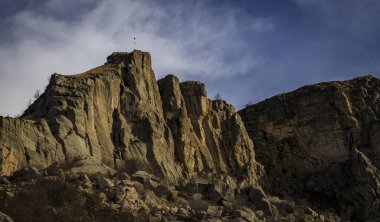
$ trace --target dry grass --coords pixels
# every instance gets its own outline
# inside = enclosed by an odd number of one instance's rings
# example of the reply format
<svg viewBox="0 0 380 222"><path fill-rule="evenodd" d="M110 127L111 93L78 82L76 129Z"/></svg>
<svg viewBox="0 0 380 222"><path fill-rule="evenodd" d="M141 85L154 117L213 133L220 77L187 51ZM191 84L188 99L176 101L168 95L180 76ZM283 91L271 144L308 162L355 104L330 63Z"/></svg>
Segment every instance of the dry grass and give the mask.
<svg viewBox="0 0 380 222"><path fill-rule="evenodd" d="M104 75L112 73L116 73L117 72L117 68L114 65L110 64L106 64L87 71L82 73L76 74L68 75L65 77L72 78L87 78L95 75L96 76L100 75Z"/></svg>
<svg viewBox="0 0 380 222"><path fill-rule="evenodd" d="M144 218L138 218L130 213L122 211L115 210L108 207L102 201L96 194L86 194L78 191L77 185L73 182L66 181L59 179L40 179L35 183L22 186L13 198L8 198L0 192L0 209L6 214L13 218L15 222L31 222L35 221L42 222L49 222L53 221L58 222L94 222L113 221L117 222L126 221L144 221Z"/></svg>

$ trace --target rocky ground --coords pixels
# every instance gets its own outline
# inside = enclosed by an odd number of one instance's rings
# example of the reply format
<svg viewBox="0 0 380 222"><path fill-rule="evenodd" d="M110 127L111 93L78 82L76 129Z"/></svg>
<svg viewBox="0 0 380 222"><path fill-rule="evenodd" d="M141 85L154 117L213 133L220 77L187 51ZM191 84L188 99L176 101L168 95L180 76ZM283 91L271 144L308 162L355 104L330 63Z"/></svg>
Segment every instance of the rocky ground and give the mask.
<svg viewBox="0 0 380 222"><path fill-rule="evenodd" d="M211 180L204 178L195 178L190 181L184 181L178 186L169 185L155 176L140 170L131 175L126 173L104 174L99 173L93 174L78 173L70 170L63 170L58 164L54 164L40 171L32 167L24 168L7 177L1 177L0 188L0 209L16 221L43 221L232 221L236 222L277 221L340 221L333 211L319 211L315 209L311 209L306 201L299 201L282 200L277 197L267 196L260 187L239 188L233 178L229 177Z"/></svg>

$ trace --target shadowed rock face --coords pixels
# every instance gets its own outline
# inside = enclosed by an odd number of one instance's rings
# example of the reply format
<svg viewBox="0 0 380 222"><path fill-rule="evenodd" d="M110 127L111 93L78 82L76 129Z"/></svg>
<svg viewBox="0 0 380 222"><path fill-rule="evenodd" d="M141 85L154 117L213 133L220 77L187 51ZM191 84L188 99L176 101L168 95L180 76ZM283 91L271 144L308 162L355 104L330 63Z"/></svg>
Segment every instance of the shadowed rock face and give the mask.
<svg viewBox="0 0 380 222"><path fill-rule="evenodd" d="M85 158L89 156L115 169L131 171L144 170L155 174L172 182L176 182L181 177L234 175L241 181L245 180L252 184L257 182L256 167L253 144L245 130L244 125L232 106L220 100L214 101L207 99L204 85L198 82L186 82L180 84L177 78L170 75L157 83L151 65L150 53L135 51L131 53L114 53L108 57L106 64L84 73L70 76L54 74L46 90L25 112L21 119L0 118L0 142L1 146L0 159L2 175L8 175L17 169L27 166L45 167L56 161L63 163Z"/></svg>
<svg viewBox="0 0 380 222"><path fill-rule="evenodd" d="M377 178L374 183L369 177L378 178L379 174L377 169L380 165L380 80L371 76L367 76L347 81L324 83L303 87L293 92L279 95L244 109L239 112L250 136L255 143L257 158L259 162L263 164L267 173L265 186L268 190L281 196L292 195L305 197L317 193L325 198L333 199L337 205L351 202L354 206L347 207L341 206L341 210L348 214L347 218L354 214L362 219L367 217L371 214L363 212L364 206L375 211L379 209L378 200L379 187ZM365 167L352 159L352 153L355 148L359 154L357 158L364 159ZM315 175L326 175L330 175L319 177L319 183L310 182ZM359 175L356 171L364 168L367 176ZM363 188L362 183L368 183L368 188ZM353 192L354 187L359 187L357 191ZM364 196L359 202L360 194ZM330 185L323 187L326 183Z"/></svg>

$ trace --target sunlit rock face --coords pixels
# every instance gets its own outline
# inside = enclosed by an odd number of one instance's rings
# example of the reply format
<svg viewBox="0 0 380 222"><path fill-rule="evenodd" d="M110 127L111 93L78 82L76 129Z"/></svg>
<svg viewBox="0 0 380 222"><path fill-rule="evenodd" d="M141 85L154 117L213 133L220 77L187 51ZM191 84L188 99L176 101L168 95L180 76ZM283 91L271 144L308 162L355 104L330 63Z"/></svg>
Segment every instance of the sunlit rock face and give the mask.
<svg viewBox="0 0 380 222"><path fill-rule="evenodd" d="M221 100L212 101L207 98L204 84L197 82L188 82L180 83L177 77L170 75L157 82L151 66L151 56L147 53L136 50L130 53L118 52L111 54L104 65L80 74L66 76L57 74L53 74L45 92L28 108L20 119L2 118L0 127L1 151L1 175L8 175L17 169L28 165L39 167L47 166L54 162L67 163L85 158L89 156L117 170L132 172L139 170L144 170L175 183L181 178L188 179L198 176L209 177L221 177L232 175L242 182L249 184L258 183L257 169L262 173L262 168L256 163L253 144L246 131L241 119L232 106Z"/></svg>
<svg viewBox="0 0 380 222"><path fill-rule="evenodd" d="M175 142L175 156L179 162L184 164L185 174L190 176L199 174L208 175L231 175L241 179L247 178L249 183L255 183L258 179L256 173L262 173L261 165L256 164L253 144L246 131L240 117L232 106L221 100L209 100L206 96L206 92L204 84L199 82L190 81L179 83L179 79L171 74L158 82L163 102L164 112L166 122L170 128Z"/></svg>

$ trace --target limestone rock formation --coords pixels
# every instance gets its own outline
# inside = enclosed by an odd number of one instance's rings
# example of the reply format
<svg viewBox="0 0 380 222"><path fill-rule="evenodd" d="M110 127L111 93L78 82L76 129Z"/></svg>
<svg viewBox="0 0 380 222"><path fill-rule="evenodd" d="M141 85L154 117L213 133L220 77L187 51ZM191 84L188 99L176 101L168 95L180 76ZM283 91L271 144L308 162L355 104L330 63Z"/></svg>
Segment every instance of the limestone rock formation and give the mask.
<svg viewBox="0 0 380 222"><path fill-rule="evenodd" d="M230 175L236 177L247 176L253 181L257 181L257 172L259 175L262 171L261 167L256 163L253 144L246 131L240 117L232 106L221 100L211 100L207 99L205 87L203 83L191 81L179 83L179 79L172 75L166 77L158 81L163 103L165 119L168 124L174 137L176 156L179 162L184 164L185 171L189 175L197 174L200 175Z"/></svg>
<svg viewBox="0 0 380 222"><path fill-rule="evenodd" d="M315 201L314 191L322 189L317 195L324 197L326 203L335 204L349 203L353 205L349 207L342 206L338 209L350 219L362 220L377 216L367 211L379 211L378 202L378 169L380 165L380 80L371 76L367 76L347 81L322 83L303 87L293 92L279 95L254 105L247 107L239 112L250 136L255 143L256 152L258 161L263 164L267 173L265 177L265 188L273 194L284 196L307 197ZM319 187L314 186L311 181L316 175L326 175L318 178L324 180L318 182ZM324 188L322 184L328 184Z"/></svg>
<svg viewBox="0 0 380 222"><path fill-rule="evenodd" d="M64 160L64 153L59 144L52 135L46 120L42 119L34 121L23 119L16 119L5 117L0 117L0 164L0 169L1 175L9 175L16 170L28 165L39 167L43 166L56 160Z"/></svg>
<svg viewBox="0 0 380 222"><path fill-rule="evenodd" d="M1 175L9 175L16 170L26 166L45 167L55 162L70 164L88 159L118 170L132 173L142 169L176 184L180 178L189 179L196 177L221 177L232 175L240 182L247 185L257 183L258 177L257 172L262 172L261 166L256 163L253 144L247 133L239 116L232 106L221 100L213 101L207 99L205 86L198 82L189 82L179 83L178 79L171 74L157 83L151 64L151 56L147 53L135 50L131 53L114 53L108 57L104 65L81 74L67 76L56 74L52 76L45 92L28 108L20 119L6 118L0 117L0 169Z"/></svg>
<svg viewBox="0 0 380 222"><path fill-rule="evenodd" d="M104 221L113 218L117 221L131 220L168 221L342 221L378 221L380 217L380 80L369 76L341 82L332 82L303 87L293 92L276 96L265 101L247 107L237 113L233 107L224 101L208 99L204 84L196 81L181 82L173 74L157 81L151 66L151 57L148 53L135 50L131 53L117 52L109 56L105 64L81 74L70 75L53 74L46 90L25 112L20 118L0 117L0 210L18 221L33 221L44 211L41 221L51 221L56 217L68 218L68 213L77 215L85 221ZM29 202L22 202L24 197L31 198ZM20 209L27 209L23 215L19 213Z"/></svg>

